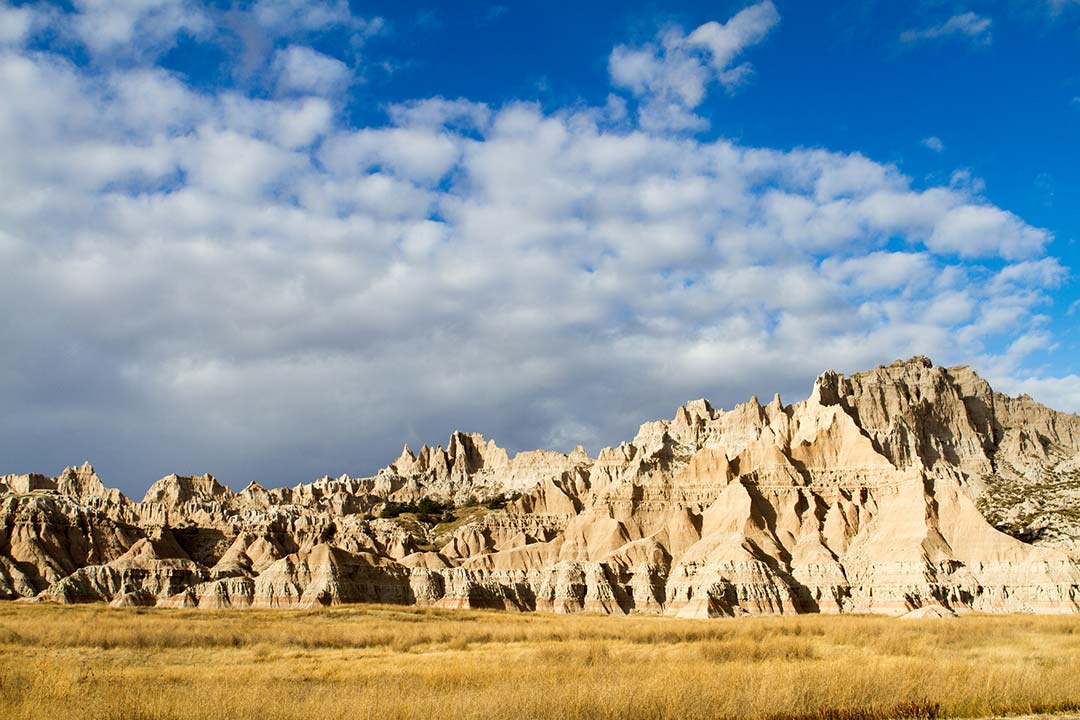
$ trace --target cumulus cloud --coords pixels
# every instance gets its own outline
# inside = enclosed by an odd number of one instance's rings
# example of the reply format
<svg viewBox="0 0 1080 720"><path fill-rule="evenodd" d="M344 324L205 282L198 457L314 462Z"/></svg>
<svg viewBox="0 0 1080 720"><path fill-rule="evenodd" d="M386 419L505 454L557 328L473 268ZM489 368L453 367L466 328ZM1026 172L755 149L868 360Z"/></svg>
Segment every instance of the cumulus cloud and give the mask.
<svg viewBox="0 0 1080 720"><path fill-rule="evenodd" d="M391 105L388 109L388 114L395 125L404 126L415 126L427 128L457 128L467 130L483 130L489 125L492 110L486 104L474 102L463 98L451 100L440 97L432 98Z"/></svg>
<svg viewBox="0 0 1080 720"><path fill-rule="evenodd" d="M951 38L964 38L976 43L988 44L993 40L991 31L992 19L977 14L973 12L966 12L951 17L941 24L924 28L906 30L899 35L902 42L910 43Z"/></svg>
<svg viewBox="0 0 1080 720"><path fill-rule="evenodd" d="M680 28L667 28L659 34L654 42L638 47L618 45L609 56L609 71L614 85L628 90L641 101L640 120L643 127L650 130L698 130L708 123L692 111L703 102L709 84L717 81L730 91L744 82L752 70L749 63L734 64L737 57L748 47L760 43L780 20L780 16L771 0L765 0L740 11L725 23L707 22L686 36Z"/></svg>
<svg viewBox="0 0 1080 720"><path fill-rule="evenodd" d="M1014 287L1038 287L1052 289L1060 287L1068 277L1068 270L1055 258L1048 257L1033 261L1025 261L1008 265L995 274L993 282L997 288Z"/></svg>
<svg viewBox="0 0 1080 720"><path fill-rule="evenodd" d="M936 153L942 153L945 148L943 141L939 138L935 136L931 136L924 139L922 143L925 147Z"/></svg>
<svg viewBox="0 0 1080 720"><path fill-rule="evenodd" d="M34 21L34 17L32 9L28 7L13 7L5 3L0 5L0 48L9 45L21 45L29 35Z"/></svg>
<svg viewBox="0 0 1080 720"><path fill-rule="evenodd" d="M65 19L71 30L93 55L100 57L116 54L140 56L160 53L172 47L179 33L198 35L209 31L211 24L210 19L200 5L189 0L74 0L75 14Z"/></svg>
<svg viewBox="0 0 1080 720"><path fill-rule="evenodd" d="M1080 408L1080 376L1072 374L1061 377L1032 376L1015 379L1010 375L1006 374L998 379L998 385L1002 391L1015 395L1026 394L1049 404L1054 407L1075 408Z"/></svg>
<svg viewBox="0 0 1080 720"><path fill-rule="evenodd" d="M984 257L995 255L1011 260L1027 257L1040 253L1051 237L1047 231L1029 226L1012 213L989 205L964 204L952 208L938 220L926 241L927 246L936 251L954 253L963 257Z"/></svg>
<svg viewBox="0 0 1080 720"><path fill-rule="evenodd" d="M271 67L277 76L276 86L279 92L329 95L339 91L347 84L350 76L350 70L344 62L303 46L292 45L277 51Z"/></svg>
<svg viewBox="0 0 1080 720"><path fill-rule="evenodd" d="M232 69L235 77L247 82L264 74L269 70L285 91L303 91L310 86L312 92L326 93L338 90L346 80L346 71L354 76L361 62L361 50L369 39L384 32L386 23L379 17L365 17L353 14L346 0L260 0L250 5L232 2L223 13L218 28L221 34L239 39L241 54ZM335 43L343 57L331 57L308 46L311 42L328 37L345 38L346 42Z"/></svg>
<svg viewBox="0 0 1080 720"><path fill-rule="evenodd" d="M49 470L90 457L110 480L135 493L166 472L218 472L227 482L291 483L323 473L369 473L396 455L402 441L439 443L455 428L483 431L513 449L585 443L592 451L633 434L638 421L668 415L679 401L706 395L722 405L778 390L791 400L805 395L815 374L828 367L848 372L921 351L944 363L977 360L1003 377L1024 378L1023 359L1051 342L1042 313L1068 271L1046 253L1051 235L983 198L974 182L920 188L898 168L855 153L749 147L723 139L704 141L655 131L647 124L610 124L614 105L549 110L523 102L494 107L464 99L427 98L388 107L386 123L354 128L327 98L286 94L260 99L235 90L205 91L157 68L119 67L102 73L46 52L0 54L0 96L21 98L0 107L0 304L6 361L0 365L0 453L11 470ZM734 20L709 31L705 62L738 56ZM1055 392L1049 377L1031 392Z"/></svg>
<svg viewBox="0 0 1080 720"><path fill-rule="evenodd" d="M858 257L840 260L833 258L828 258L822 262L822 269L825 275L841 283L848 284L861 292L874 293L905 287L919 287L929 282L933 275L934 262L928 253L895 252L877 251Z"/></svg>

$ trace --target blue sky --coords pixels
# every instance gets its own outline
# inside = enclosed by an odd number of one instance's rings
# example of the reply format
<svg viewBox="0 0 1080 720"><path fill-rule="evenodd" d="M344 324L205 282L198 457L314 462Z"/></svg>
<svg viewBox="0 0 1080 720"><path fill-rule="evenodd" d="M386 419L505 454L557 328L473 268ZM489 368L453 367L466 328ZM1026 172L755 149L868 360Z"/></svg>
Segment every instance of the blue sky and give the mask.
<svg viewBox="0 0 1080 720"><path fill-rule="evenodd" d="M701 395L726 408L754 393L800 400L821 370L855 371L920 352L942 364L971 363L1001 391L1025 392L1058 409L1080 411L1077 318L1080 223L1080 3L1070 0L979 2L456 3L137 0L80 0L70 3L0 3L0 332L8 340L0 371L0 471L50 471L90 458L107 479L135 495L162 474L213 471L230 483L292 484L322 474L369 474L395 457L402 442L439 444L455 429L481 431L511 449L601 447L632 436L637 426Z"/></svg>

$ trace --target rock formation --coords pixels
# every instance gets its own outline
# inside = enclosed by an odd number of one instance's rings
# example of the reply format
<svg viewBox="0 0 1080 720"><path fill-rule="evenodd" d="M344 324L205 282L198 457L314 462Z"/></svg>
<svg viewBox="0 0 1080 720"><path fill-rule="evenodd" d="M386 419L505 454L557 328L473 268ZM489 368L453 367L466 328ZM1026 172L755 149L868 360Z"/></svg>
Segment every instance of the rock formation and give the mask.
<svg viewBox="0 0 1080 720"><path fill-rule="evenodd" d="M778 396L764 406L755 398L725 412L700 399L677 409L674 419L645 423L632 441L597 453L507 452L476 434L455 433L445 448L406 449L373 478L327 477L290 488L268 489L254 482L235 493L210 475L162 477L138 503L105 486L88 464L51 478L40 475L0 476L0 598L182 607L313 607L355 602L405 603L460 608L486 607L554 612L659 613L689 617L807 612L863 612L944 616L965 611L1075 613L1080 605L1080 417L996 393L970 367L943 368L920 357L846 377L830 371L820 376L807 400L785 406Z"/></svg>

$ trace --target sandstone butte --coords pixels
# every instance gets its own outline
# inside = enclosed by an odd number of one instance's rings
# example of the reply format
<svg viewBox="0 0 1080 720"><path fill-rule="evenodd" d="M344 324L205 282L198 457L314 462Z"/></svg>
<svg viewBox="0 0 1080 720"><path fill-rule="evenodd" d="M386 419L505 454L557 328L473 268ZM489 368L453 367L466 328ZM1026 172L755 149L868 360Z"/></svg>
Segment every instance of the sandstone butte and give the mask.
<svg viewBox="0 0 1080 720"><path fill-rule="evenodd" d="M755 397L725 412L700 399L677 409L674 419L645 423L632 441L598 453L531 451L512 456L477 434L454 433L447 447L408 450L372 478L328 477L291 488L267 489L254 482L236 494L209 475L163 477L137 503L105 486L88 463L51 478L37 474L0 476L0 597L65 603L108 602L114 605L216 608L316 607L363 601L457 608L498 608L554 612L651 613L695 617L811 612L940 615L967 611L1065 613L1080 611L1080 417L996 392L968 366L944 368L918 357L847 377L826 371L807 400L786 406L778 396L764 406ZM476 512L448 526L407 516L377 518L388 503L413 503L424 497L455 503L506 495L516 498L502 509Z"/></svg>

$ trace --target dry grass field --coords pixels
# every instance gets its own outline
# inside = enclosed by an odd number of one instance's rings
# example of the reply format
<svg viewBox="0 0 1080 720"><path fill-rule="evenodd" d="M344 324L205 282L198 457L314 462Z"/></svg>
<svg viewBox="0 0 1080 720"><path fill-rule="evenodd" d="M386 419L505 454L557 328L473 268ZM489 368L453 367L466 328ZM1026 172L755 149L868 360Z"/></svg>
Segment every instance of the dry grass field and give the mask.
<svg viewBox="0 0 1080 720"><path fill-rule="evenodd" d="M966 717L1068 711L1080 708L1080 617L969 617L953 620L901 621L887 618L813 616L696 621L643 617L562 616L364 606L315 611L225 611L115 610L100 606L68 607L0 603L0 717L8 718L217 718L304 719L361 718L774 718L778 720L875 720L883 718Z"/></svg>

